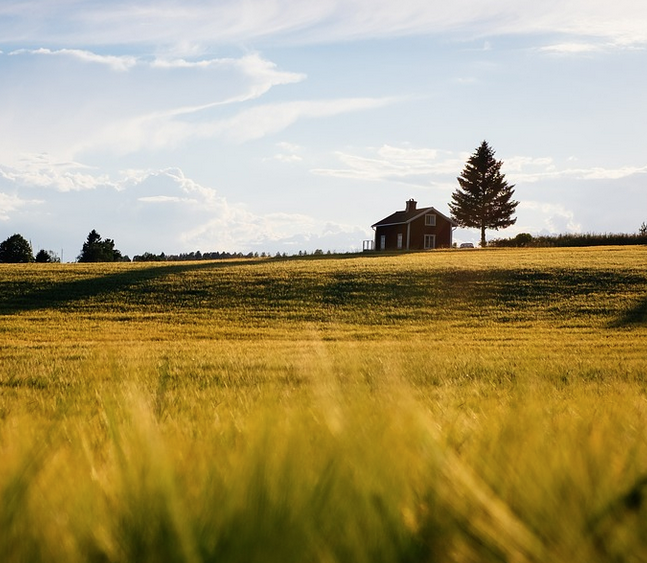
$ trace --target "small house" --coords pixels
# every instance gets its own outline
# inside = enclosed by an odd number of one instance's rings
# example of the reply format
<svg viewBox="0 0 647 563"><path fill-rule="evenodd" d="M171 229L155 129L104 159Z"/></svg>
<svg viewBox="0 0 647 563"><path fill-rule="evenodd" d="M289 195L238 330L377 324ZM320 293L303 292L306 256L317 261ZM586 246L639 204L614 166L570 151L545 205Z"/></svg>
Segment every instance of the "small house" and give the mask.
<svg viewBox="0 0 647 563"><path fill-rule="evenodd" d="M441 213L433 207L418 208L415 200L411 199L406 202L405 210L396 212L371 226L375 230L374 250L422 250L440 248L450 248L452 244L452 233L454 228L458 226L455 221Z"/></svg>

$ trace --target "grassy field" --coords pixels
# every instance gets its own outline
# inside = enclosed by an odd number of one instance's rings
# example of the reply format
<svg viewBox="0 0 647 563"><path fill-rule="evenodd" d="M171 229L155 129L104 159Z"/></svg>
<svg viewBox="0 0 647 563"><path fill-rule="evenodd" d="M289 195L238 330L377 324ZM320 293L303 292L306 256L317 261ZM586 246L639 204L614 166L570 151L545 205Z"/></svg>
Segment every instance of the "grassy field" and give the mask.
<svg viewBox="0 0 647 563"><path fill-rule="evenodd" d="M405 254L177 263L0 265L0 558L2 562L128 563L203 562L453 562L476 561L545 562L647 561L647 249L642 247L600 247L592 249L502 249Z"/></svg>

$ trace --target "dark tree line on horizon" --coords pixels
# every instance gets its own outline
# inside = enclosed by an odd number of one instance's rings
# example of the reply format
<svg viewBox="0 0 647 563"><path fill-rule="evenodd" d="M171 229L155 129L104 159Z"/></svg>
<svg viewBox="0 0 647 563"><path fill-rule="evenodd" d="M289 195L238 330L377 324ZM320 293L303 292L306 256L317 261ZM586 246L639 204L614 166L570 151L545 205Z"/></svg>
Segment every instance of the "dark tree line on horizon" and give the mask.
<svg viewBox="0 0 647 563"><path fill-rule="evenodd" d="M251 252L247 253L219 251L203 253L199 251L176 254L171 254L146 252L141 255L135 255L131 261L136 262L189 261L210 260L217 260L243 258L287 258L289 254L278 252L274 255L264 252ZM0 263L25 263L38 262L47 263L60 262L60 258L52 250L40 250L34 257L31 244L21 234L14 234L0 244ZM102 262L131 262L130 257L121 253L116 247L113 239L104 239L94 228L88 235L76 260L81 263ZM331 250L325 253L320 249L310 252L304 250L290 256L302 256L331 254Z"/></svg>
<svg viewBox="0 0 647 563"><path fill-rule="evenodd" d="M533 236L528 233L521 233L511 238L494 239L489 242L489 247L514 247L518 248L561 247L608 246L647 245L647 227L644 223L637 234L612 233L602 234L588 233L584 234L578 233ZM303 251L290 255L278 252L273 255L263 252L236 253L224 252L193 252L177 254L156 254L148 252L133 257L132 262L170 262L251 258L281 258L332 255L331 251L323 251L319 249L312 252ZM60 258L51 250L41 250L34 256L29 242L20 235L16 233L0 244L0 263L53 263L60 262ZM120 254L119 262L131 262L130 258Z"/></svg>

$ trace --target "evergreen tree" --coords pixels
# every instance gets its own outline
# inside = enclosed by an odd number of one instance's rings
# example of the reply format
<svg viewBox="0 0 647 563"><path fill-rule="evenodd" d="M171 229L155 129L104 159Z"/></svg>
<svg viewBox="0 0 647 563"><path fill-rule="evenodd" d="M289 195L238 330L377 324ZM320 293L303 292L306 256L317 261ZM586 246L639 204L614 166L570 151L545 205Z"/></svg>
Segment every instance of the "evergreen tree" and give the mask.
<svg viewBox="0 0 647 563"><path fill-rule="evenodd" d="M114 262L122 260L121 252L113 247L116 245L112 239L108 239L102 240L102 238L96 230L92 230L89 234L86 241L83 245L81 253L76 259L80 262Z"/></svg>
<svg viewBox="0 0 647 563"><path fill-rule="evenodd" d="M0 244L0 262L9 263L22 263L33 262L34 260L32 248L29 242L19 234L14 234L1 243Z"/></svg>
<svg viewBox="0 0 647 563"><path fill-rule="evenodd" d="M498 230L513 225L516 221L513 215L519 202L512 200L514 185L509 185L501 171L502 161L497 161L494 157L495 153L485 140L468 160L458 180L460 188L456 189L452 195L452 201L449 205L452 217L461 227L479 228L481 232L481 247L486 245L485 230L490 229Z"/></svg>

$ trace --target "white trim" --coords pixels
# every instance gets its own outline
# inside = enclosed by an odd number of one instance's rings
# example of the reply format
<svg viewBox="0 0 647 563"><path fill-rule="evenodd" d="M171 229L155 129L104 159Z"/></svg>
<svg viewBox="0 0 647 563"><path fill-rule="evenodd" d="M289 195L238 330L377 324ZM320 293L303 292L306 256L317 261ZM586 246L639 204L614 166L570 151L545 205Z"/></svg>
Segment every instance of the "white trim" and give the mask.
<svg viewBox="0 0 647 563"><path fill-rule="evenodd" d="M419 219L422 215L426 214L433 213L440 217L449 222L452 226L456 227L459 225L454 220L440 212L433 207L428 207L426 208L416 209L420 212L406 221L402 221L390 223L385 223L383 224L379 222L376 223L371 226L372 228L381 227L385 227L397 225L407 224Z"/></svg>

